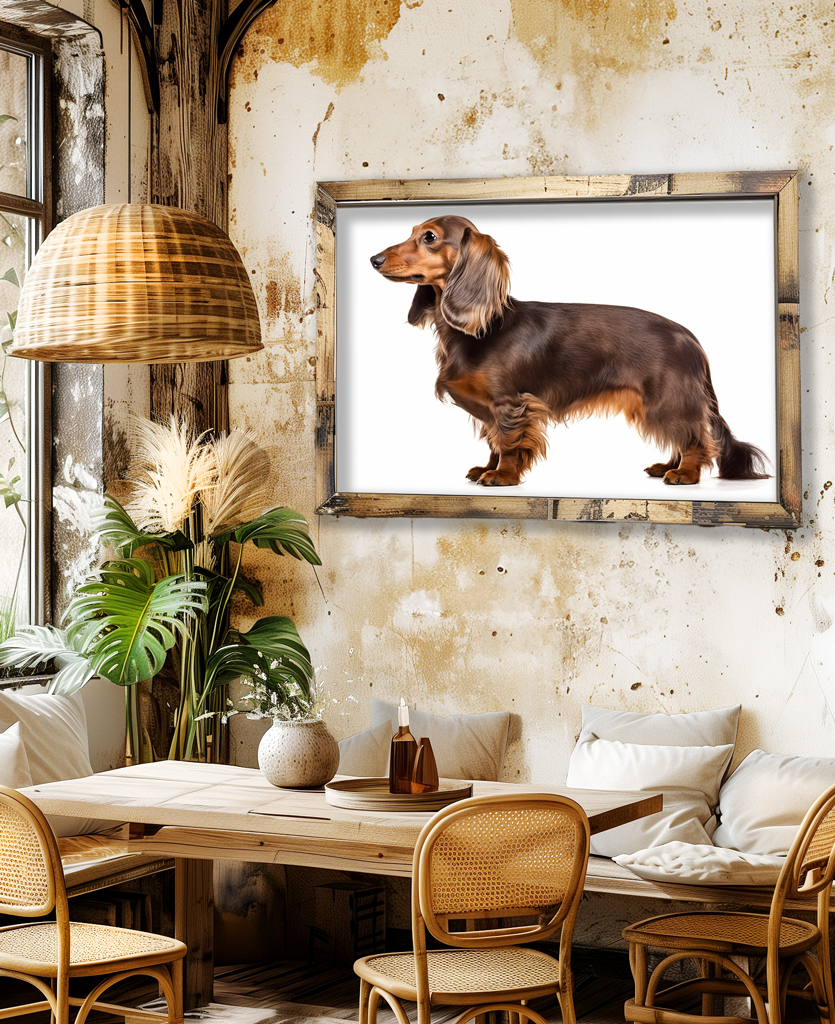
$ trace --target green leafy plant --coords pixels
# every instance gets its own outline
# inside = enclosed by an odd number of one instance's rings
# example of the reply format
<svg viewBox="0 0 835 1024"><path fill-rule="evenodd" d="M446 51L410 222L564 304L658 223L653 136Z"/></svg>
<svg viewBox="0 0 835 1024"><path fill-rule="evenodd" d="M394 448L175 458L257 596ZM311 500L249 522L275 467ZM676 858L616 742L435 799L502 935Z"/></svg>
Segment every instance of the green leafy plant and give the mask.
<svg viewBox="0 0 835 1024"><path fill-rule="evenodd" d="M259 678L251 675L246 677L247 689L242 692L239 706L233 709L230 714L244 713L248 719L268 719L284 721L318 718L321 701L315 685L308 689L291 680L277 680L268 678Z"/></svg>
<svg viewBox="0 0 835 1024"><path fill-rule="evenodd" d="M6 598L0 598L0 643L15 634L14 633L16 628L16 617L14 607L10 599Z"/></svg>
<svg viewBox="0 0 835 1024"><path fill-rule="evenodd" d="M16 456L11 456L5 474L0 471L0 497L6 510L13 509L19 520L23 531L12 594L0 597L0 639L4 639L13 633L17 616L18 596L27 543L28 525L20 506L26 500L19 485L21 481L21 474L13 475ZM0 422L10 433L12 443L25 456L26 449L14 422L11 403L6 388L7 352L13 341L17 318L17 310L6 310L6 323L0 331ZM4 214L0 212L0 244L19 259L25 251L25 241L17 224ZM20 282L16 269L12 265L0 276L0 280L19 290ZM18 118L10 114L0 114L0 126L17 122Z"/></svg>
<svg viewBox="0 0 835 1024"><path fill-rule="evenodd" d="M220 438L194 437L186 427L172 420L167 427L143 420L137 424L133 493L126 508L110 495L94 518L96 534L117 553L78 587L66 613L63 627L22 627L0 646L0 665L37 666L53 660L59 668L52 685L53 692L72 693L97 674L125 687L129 746L133 757L151 756L148 738L139 734L134 687L155 677L173 651L178 669L180 695L168 757L206 759L210 732L227 712L227 685L239 676L271 692L273 705L284 705L290 718L310 711L313 670L309 654L290 618L279 616L262 617L246 632L229 627L232 597L240 593L254 605L263 605L260 588L243 577L241 567L246 543L316 565L321 564L302 516L288 508L276 508L253 515L263 505L269 478L269 456L245 430Z"/></svg>

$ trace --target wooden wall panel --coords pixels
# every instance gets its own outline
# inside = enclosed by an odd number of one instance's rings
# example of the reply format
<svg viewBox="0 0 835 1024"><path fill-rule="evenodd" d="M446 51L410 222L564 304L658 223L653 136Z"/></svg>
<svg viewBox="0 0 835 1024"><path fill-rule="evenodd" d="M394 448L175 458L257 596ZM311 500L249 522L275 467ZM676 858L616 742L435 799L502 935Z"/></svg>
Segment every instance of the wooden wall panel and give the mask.
<svg viewBox="0 0 835 1024"><path fill-rule="evenodd" d="M161 23L156 26L157 59L160 78L160 109L153 122L153 139L151 201L190 210L204 216L225 230L227 223L227 127L217 123L218 102L223 85L219 72L217 42L226 13L226 0L164 0ZM151 367L151 416L165 420L171 415L190 419L196 430L228 430L228 408L226 392L226 369L224 363L189 363Z"/></svg>

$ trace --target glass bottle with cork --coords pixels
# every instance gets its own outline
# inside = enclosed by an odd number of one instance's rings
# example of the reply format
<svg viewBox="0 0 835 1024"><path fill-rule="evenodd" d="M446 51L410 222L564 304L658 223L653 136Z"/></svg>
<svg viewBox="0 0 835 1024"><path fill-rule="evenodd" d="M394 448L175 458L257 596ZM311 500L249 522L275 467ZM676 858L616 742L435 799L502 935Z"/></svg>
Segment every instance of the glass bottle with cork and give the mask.
<svg viewBox="0 0 835 1024"><path fill-rule="evenodd" d="M409 709L402 697L398 709L398 731L392 736L390 755L389 778L389 790L391 794L402 793L412 793L412 776L417 750L417 744L409 729Z"/></svg>

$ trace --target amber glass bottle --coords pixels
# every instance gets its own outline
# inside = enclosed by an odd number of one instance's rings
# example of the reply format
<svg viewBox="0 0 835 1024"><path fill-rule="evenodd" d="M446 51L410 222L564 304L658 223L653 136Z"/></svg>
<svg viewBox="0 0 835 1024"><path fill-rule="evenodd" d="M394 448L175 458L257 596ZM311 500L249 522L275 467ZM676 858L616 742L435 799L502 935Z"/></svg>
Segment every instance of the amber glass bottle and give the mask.
<svg viewBox="0 0 835 1024"><path fill-rule="evenodd" d="M389 793L412 793L412 777L417 749L416 741L409 731L409 712L405 700L401 698L398 714L399 729L392 738L391 745L389 775Z"/></svg>

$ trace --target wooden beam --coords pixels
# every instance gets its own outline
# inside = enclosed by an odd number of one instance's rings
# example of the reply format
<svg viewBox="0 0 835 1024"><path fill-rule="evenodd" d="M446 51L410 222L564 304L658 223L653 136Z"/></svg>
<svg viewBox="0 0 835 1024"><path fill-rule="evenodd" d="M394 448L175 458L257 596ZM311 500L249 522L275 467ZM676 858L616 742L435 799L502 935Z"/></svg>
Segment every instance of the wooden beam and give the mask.
<svg viewBox="0 0 835 1024"><path fill-rule="evenodd" d="M218 73L217 38L227 12L226 0L165 0L154 7L156 57L159 80L159 106L152 119L153 144L150 201L199 213L225 230L227 223L227 129L218 125L216 116L221 79ZM151 365L150 416L165 423L171 416L189 421L197 432L229 430L226 362ZM213 885L211 861L176 860L176 917L182 923L180 937L190 949L184 965L186 1010L213 1001Z"/></svg>
<svg viewBox="0 0 835 1024"><path fill-rule="evenodd" d="M256 18L274 4L277 0L241 0L228 19L223 22L218 38L218 44L220 87L217 112L219 123L226 123L228 114L227 103L228 79L234 54L241 40Z"/></svg>
<svg viewBox="0 0 835 1024"><path fill-rule="evenodd" d="M153 30L142 0L110 0L114 5L125 12L141 61L141 71L148 109L152 112L159 112L160 90L159 79Z"/></svg>
<svg viewBox="0 0 835 1024"><path fill-rule="evenodd" d="M213 947L214 933L213 866L211 861L177 858L175 862L175 906L176 938L187 945L189 951L184 964L184 1010L209 1004L213 998Z"/></svg>
<svg viewBox="0 0 835 1024"><path fill-rule="evenodd" d="M227 222L227 133L216 117L218 95L223 86L218 67L217 39L226 14L226 0L165 0L156 30L156 50L159 73L159 110L153 119L152 202L197 212L225 230ZM229 429L225 363L193 363L151 366L151 416L166 422L171 415L189 420L197 431Z"/></svg>

